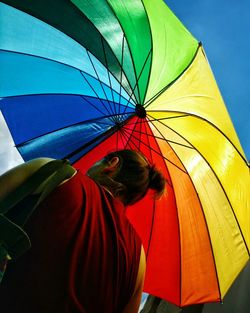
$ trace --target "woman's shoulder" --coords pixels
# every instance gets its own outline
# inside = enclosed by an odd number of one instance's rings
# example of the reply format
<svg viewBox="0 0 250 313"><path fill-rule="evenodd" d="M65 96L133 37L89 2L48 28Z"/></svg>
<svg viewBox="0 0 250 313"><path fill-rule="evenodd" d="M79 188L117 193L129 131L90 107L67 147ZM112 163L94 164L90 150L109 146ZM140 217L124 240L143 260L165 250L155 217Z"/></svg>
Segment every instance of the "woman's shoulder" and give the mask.
<svg viewBox="0 0 250 313"><path fill-rule="evenodd" d="M0 199L4 198L4 197L12 191L23 183L35 172L41 167L47 163L53 160L54 159L48 158L37 158L26 162L25 162L11 169L0 176Z"/></svg>

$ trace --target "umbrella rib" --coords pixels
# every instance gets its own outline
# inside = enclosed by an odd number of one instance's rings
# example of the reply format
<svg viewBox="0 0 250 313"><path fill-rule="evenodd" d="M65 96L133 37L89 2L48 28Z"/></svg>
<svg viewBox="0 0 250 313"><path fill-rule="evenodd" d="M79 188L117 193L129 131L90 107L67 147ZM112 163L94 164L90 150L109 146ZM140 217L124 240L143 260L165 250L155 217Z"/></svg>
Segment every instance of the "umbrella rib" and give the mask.
<svg viewBox="0 0 250 313"><path fill-rule="evenodd" d="M104 140L108 137L107 136L114 134L117 130L117 128L115 127L111 127L113 128L109 129L105 132L101 134L92 140L85 144L80 147L71 153L64 157L64 158L68 159L74 156L79 153L84 149L98 141L103 138ZM81 158L86 154L84 154L79 158ZM74 161L75 162L78 160Z"/></svg>
<svg viewBox="0 0 250 313"><path fill-rule="evenodd" d="M162 157L165 160L170 163L177 168L183 172L187 174L184 170L179 167L167 158L162 154L158 152L158 151L154 149L149 145L148 145L139 139L131 133L131 137L132 137L139 141L141 144L150 149L158 155Z"/></svg>
<svg viewBox="0 0 250 313"><path fill-rule="evenodd" d="M122 23L121 24L120 20L115 11L111 5L109 5L110 8L116 18L118 23L121 28L123 34L122 51L122 66L123 68L124 52L124 45L125 33ZM134 60L132 56L132 52L128 41L126 39L127 46L129 51L131 62L132 62L135 76L136 81L137 80L136 73L135 65ZM138 90L139 100L141 103L139 88L139 86L138 85ZM133 91L134 93L134 90Z"/></svg>
<svg viewBox="0 0 250 313"><path fill-rule="evenodd" d="M75 41L83 47L83 43L79 41L69 34L67 33L66 35L74 41ZM103 38L103 37L99 30L97 28L99 35L100 33L100 36L103 40L104 41L106 42L107 46L109 45L107 41L104 39ZM122 70L118 60L115 54L113 54L113 55L115 59L119 65L119 68ZM129 85L129 86L132 91L132 87L130 83L125 74L124 72L124 74L125 76ZM87 20L92 24L93 24L91 20L85 15L84 15ZM32 13L29 12L29 16L30 15L36 18L36 16ZM56 27L57 26L52 23L52 27L54 27L58 30L61 31ZM105 66L102 62L100 62L104 65L102 66ZM103 50L104 52L105 54L105 50ZM79 13L83 14L82 12ZM42 21L44 21L43 18ZM86 47L85 49L87 50ZM11 52L13 52L12 50ZM75 10L75 7L74 8Z"/></svg>
<svg viewBox="0 0 250 313"><path fill-rule="evenodd" d="M164 159L165 159L171 163L170 161L166 159L162 153L160 153L153 149L151 149L151 145L149 145L149 149L151 154L153 150L155 152L157 152L155 153L159 155ZM173 186L172 182L170 182L166 179L167 182L170 187L173 188ZM157 141L155 139L155 143L159 150L160 152L161 150ZM166 170L167 173L168 171L168 169L166 164L164 161L164 166ZM171 181L171 177L169 177L170 179ZM174 166L176 165L174 164L173 164Z"/></svg>
<svg viewBox="0 0 250 313"><path fill-rule="evenodd" d="M208 228L207 221L206 221L204 212L198 192L197 192L192 179L187 170L187 169L172 146L171 147L171 148L175 155L178 159L179 161L185 169L188 176L195 192L198 200L199 201L203 216L206 227L210 245L213 259L214 269L216 277L217 285L218 285L218 289L220 296L220 300L221 298L221 294L220 290L218 274L216 266L214 252L213 253L212 243L210 235ZM163 135L162 134L156 126L154 125L161 135ZM177 206L176 200L175 198L176 208ZM178 215L178 211L177 214L177 218L179 219ZM181 250L181 245L180 247L180 252ZM180 234L180 229L179 232ZM181 276L180 279L181 281ZM178 224L179 226L179 223ZM181 271L180 272L181 274Z"/></svg>
<svg viewBox="0 0 250 313"><path fill-rule="evenodd" d="M70 158L81 152L82 150L103 138L104 141L109 135L110 135L114 134L117 130L117 126L116 126L109 129L105 132L101 134L92 140L85 144L80 147L71 153L64 157L65 159ZM122 124L126 123L128 121L125 121L120 124ZM79 157L80 158L81 158L86 154L84 154ZM75 163L78 159L74 161ZM123 125L120 125L119 129L120 127Z"/></svg>
<svg viewBox="0 0 250 313"><path fill-rule="evenodd" d="M173 141L165 139L164 140L164 135L162 133L154 123L152 123L156 129L162 137L156 137L156 136L154 137L165 141L169 144L169 143L173 143L180 146L190 149L194 149L194 148L191 144L191 146L186 145ZM186 140L176 132L174 130L174 134L175 133L183 139ZM154 120L154 119L152 116L153 120L150 120L150 122L158 121L159 120ZM162 125L164 125L172 131L173 131L172 129L164 124ZM172 146L171 147L172 149Z"/></svg>
<svg viewBox="0 0 250 313"><path fill-rule="evenodd" d="M9 52L9 53L25 55L34 57L35 58L41 59L52 62L60 64L78 71L80 71L80 73L84 73L95 79L97 78L92 75L91 75L85 71L82 70L78 68L68 64L55 60L41 56L37 55L35 55L28 53L21 52L8 50L4 49L0 49L0 51ZM104 82L100 82L104 85L111 88L112 93L112 97L113 95L114 90L109 86L105 83ZM87 55L88 54L90 53L92 55L86 48ZM108 74L110 74L108 70L107 69ZM123 97L124 99L128 101L127 99ZM9 96L7 97L11 97L13 96ZM129 99L131 98L130 96Z"/></svg>
<svg viewBox="0 0 250 313"><path fill-rule="evenodd" d="M98 122L98 124L105 125L111 125L108 123L102 122ZM126 115L126 114L127 113L123 114ZM113 123L112 126L114 126ZM116 127L118 128L117 125Z"/></svg>
<svg viewBox="0 0 250 313"><path fill-rule="evenodd" d="M124 112L125 112L130 102L131 97L132 99L132 94L136 99L135 94L135 89L137 85L137 82L132 90L132 92L129 96L129 99L125 99L127 100L126 106L125 104ZM125 38L123 33L122 51L122 62L121 66L123 67L124 57L124 44ZM122 71L121 73L120 81L119 84L120 82L120 86L119 103L120 103L121 94L122 78ZM139 96L140 98L140 93ZM134 63L133 64L134 66Z"/></svg>
<svg viewBox="0 0 250 313"><path fill-rule="evenodd" d="M150 151L153 151L159 155L163 157L163 159L164 159L176 167L183 172L185 173L187 172L183 171L184 170L178 167L178 166L168 159L166 157L155 150L151 148L150 144L147 144L142 141L131 134L131 136L133 136L135 138L141 143L148 148L149 148ZM125 129L127 128L123 126L123 129L127 131L128 132L130 131ZM136 130L132 131L135 132L139 133L139 131L134 131ZM156 137L151 135L151 137L156 138L158 138ZM179 144L182 146L186 147L186 146ZM163 139L164 138L160 138L159 136L159 139ZM166 142L168 143L167 139ZM160 132L158 129L157 130ZM189 146L188 148L190 148Z"/></svg>
<svg viewBox="0 0 250 313"><path fill-rule="evenodd" d="M115 59L116 59L118 63L122 73L124 73L124 75L126 78L130 88L131 88L132 91L132 87L129 80L128 81L128 77L127 77L125 72L122 71L122 66L120 66L120 64L119 60L118 60L116 55L114 53ZM105 63L106 61L106 54L104 44L103 45L104 39L108 46L109 44L103 37L99 30L98 31L101 37L103 49L103 51L105 55ZM124 31L122 26L114 10L113 10L112 6L109 5L109 7L113 13L116 17L119 24L122 30L123 34L123 39L124 37ZM88 17L88 19L92 24L92 22ZM131 99L131 96L128 98ZM107 68L107 64L106 62L106 66ZM132 93L134 96L133 92ZM136 96L135 99L136 101ZM122 52L123 54L123 51Z"/></svg>
<svg viewBox="0 0 250 313"><path fill-rule="evenodd" d="M125 130L123 134L123 135L127 137L127 143L130 148L130 149L134 150L138 150L138 146L131 140L131 136L128 135L130 134L126 134Z"/></svg>
<svg viewBox="0 0 250 313"><path fill-rule="evenodd" d="M127 143L124 133L123 135L123 131L121 128L120 132L121 140L123 145L123 149L125 149L127 144Z"/></svg>
<svg viewBox="0 0 250 313"><path fill-rule="evenodd" d="M153 57L153 52L154 54L153 45L153 36L151 27L149 27L150 39L150 44L151 48L149 52L150 55L151 53L151 59L149 73L147 80L146 90L147 92L149 84L150 80L152 67L153 61L152 63ZM147 10L146 9L144 2L142 0L141 4L142 3L144 10L145 14L147 18L148 25L150 25L150 21ZM146 109L146 103L148 102L144 103L146 96L146 92L143 100L143 102Z"/></svg>
<svg viewBox="0 0 250 313"><path fill-rule="evenodd" d="M133 112L125 112L125 111L116 115L115 114L111 114L107 115L100 109L88 100L87 98L91 98L96 99L95 97L86 95L74 94L27 94L29 95L23 94L25 95L10 96L2 97L5 98L9 98L7 99L22 97L42 96L76 96L81 98L89 104L95 109L103 115L102 119L103 118L108 118L111 122L112 124L116 124L117 122L117 118L119 118L119 123L121 123L122 122L121 117L122 116L133 114ZM80 122L75 124L69 125L71 126L76 125L81 123L83 122ZM98 99L103 103L99 97ZM86 121L92 121L92 119L88 120ZM108 113L110 113L109 110Z"/></svg>
<svg viewBox="0 0 250 313"><path fill-rule="evenodd" d="M127 130L123 128L124 134L125 135L126 133L128 140L127 138L127 143L128 143L130 147L132 142L132 144L133 144L135 148L133 149L137 150L138 148L136 144L130 139L133 138L133 131L134 131L136 127L136 123L135 122L133 129L134 130L127 131ZM129 133L130 131L130 135Z"/></svg>
<svg viewBox="0 0 250 313"><path fill-rule="evenodd" d="M139 75L136 83L133 89L133 94L134 92L134 91L137 85L138 85L138 81L139 81L143 71L150 55L152 51L152 49L151 49L148 54L146 59L145 60L142 68ZM127 102L126 109L129 103L130 98L131 100L131 94L129 98L127 101ZM148 80L149 82L149 79Z"/></svg>
<svg viewBox="0 0 250 313"><path fill-rule="evenodd" d="M135 126L134 126L133 130L128 129L130 130L125 129L127 128L122 127L122 130L123 136L127 138L127 144L131 147L129 148L133 149L138 150L138 146L133 142L131 138L132 138L132 134L134 130ZM132 148L132 144L135 147L133 148Z"/></svg>
<svg viewBox="0 0 250 313"><path fill-rule="evenodd" d="M123 128L121 128L117 131L119 131L122 142L123 147L125 148L127 143L128 144L129 144L127 140L128 137L125 136L125 132L124 132ZM124 141L125 139L125 143Z"/></svg>
<svg viewBox="0 0 250 313"><path fill-rule="evenodd" d="M155 218L155 206L156 202L154 200L153 204L154 202L153 215L152 222L150 230L150 234L149 238L148 249L146 253L146 259L148 260L149 251L149 247L152 240L153 232L153 228L154 222L153 222ZM172 181L171 182L171 177L169 177L170 181L168 180L166 180L168 184L171 188L173 188ZM178 229L180 235L179 223L178 224ZM166 171L168 172L166 164L165 163ZM158 154L160 154L157 151L153 150L155 152ZM164 158L165 158L161 153L160 155ZM177 213L177 219L178 217L178 211ZM176 200L175 198L175 204L176 202ZM176 204L176 208L177 208L177 204ZM158 146L157 142L156 143ZM151 149L150 150L151 152ZM181 252L181 249L180 250Z"/></svg>
<svg viewBox="0 0 250 313"><path fill-rule="evenodd" d="M48 61L60 64L74 69L80 72L81 76L84 77L85 80L92 90L96 95L98 99L103 103L103 105L108 113L112 112L112 113L116 114L118 113L114 113L110 104L110 100L108 98L103 86L104 85L111 89L112 94L112 98L114 98L113 95L113 89L109 86L100 80L100 79L96 70L94 66L91 58L90 58L88 50L86 50L87 52L87 54L93 67L98 79L97 80L100 84L103 91L105 95L106 99L103 99L108 101L110 109L110 112L107 108L103 102L102 102L102 98L100 98L85 76L85 74L95 79L97 79L96 78L88 73L70 65L54 60L40 56L30 54L21 52L12 51L1 49L0 50L0 51L4 51L12 53L25 55L34 57L39 59L43 59ZM21 95L15 95L13 96L7 96L4 98L18 96L23 96ZM128 101L125 97L124 99L127 101ZM35 94L33 95L37 95L39 94ZM121 94L120 97L121 99ZM130 96L129 99L131 98Z"/></svg>
<svg viewBox="0 0 250 313"><path fill-rule="evenodd" d="M122 143L123 149L125 149L126 144L125 144L123 136L122 130L121 128L119 132L120 134L121 141Z"/></svg>
<svg viewBox="0 0 250 313"><path fill-rule="evenodd" d="M90 98L92 98L96 99L96 98L90 95L80 95L82 96ZM120 106L125 107L125 105L124 104L120 104ZM118 103L114 101L115 105L116 104ZM127 114L126 111L125 114ZM125 97L124 99L126 100ZM105 100L104 98L103 100ZM122 112L121 114L123 114ZM105 114L105 113L104 112L104 114Z"/></svg>
<svg viewBox="0 0 250 313"><path fill-rule="evenodd" d="M58 60L53 59L39 55L18 51L16 51L5 49L0 48L0 51L16 54L24 55L27 56L31 56L31 57L44 60L59 64L73 69L75 70L84 72L94 78L96 78L95 77L80 69L79 68L69 64L63 62Z"/></svg>
<svg viewBox="0 0 250 313"><path fill-rule="evenodd" d="M188 116L190 116L190 114L184 114L186 115L181 114L183 115L169 117L163 118L156 118L150 115L150 112L153 112L151 111L147 111L147 114L148 122L164 120L172 119ZM149 119L148 117L150 116L153 119ZM137 122L135 123L143 123L139 121Z"/></svg>
<svg viewBox="0 0 250 313"><path fill-rule="evenodd" d="M112 128L96 137L92 140L83 145L69 154L64 157L64 159L69 159L73 157L77 154L79 153L86 148L91 145L103 138L105 139L108 135L114 133L115 129L113 128ZM80 158L84 156L82 154ZM75 163L78 159L74 161Z"/></svg>
<svg viewBox="0 0 250 313"><path fill-rule="evenodd" d="M138 125L140 129L139 132L139 137L138 135L139 139L139 150L141 150L142 135L141 133L142 131L142 124L144 123L139 123L139 125Z"/></svg>
<svg viewBox="0 0 250 313"><path fill-rule="evenodd" d="M86 97L81 95L81 99L82 98L94 108L99 112L105 117L108 116L103 112L96 106L87 99L85 98ZM110 118L113 114L110 114L112 115L109 115ZM110 120L113 122L113 119ZM109 111L108 113L110 113Z"/></svg>
<svg viewBox="0 0 250 313"><path fill-rule="evenodd" d="M201 120L209 124L219 132L222 134L233 147L237 152L246 164L248 165L248 161L245 158L233 143L227 136L227 135L220 130L217 126L208 120L198 115L192 113L188 113L180 111L176 111L160 110L161 111L155 110L151 110L146 113L153 112L167 112L183 114L183 115L171 117L165 118L155 118L151 116L155 121L159 121L160 122L161 120L178 118L193 117ZM167 126L164 124L163 124L163 125Z"/></svg>
<svg viewBox="0 0 250 313"><path fill-rule="evenodd" d="M156 136L158 135L153 135L149 133L145 132L145 133L143 132L141 133L147 135L147 137L157 138L158 139L164 141L168 143L174 143L174 144L182 146L189 149L193 149L193 147L188 146L178 142L174 141L164 138L164 137L157 127L154 124L154 126L157 130L162 136L163 137ZM140 131L134 130L134 132L138 133ZM153 120L149 120L147 121L151 121ZM125 128L125 126L122 127Z"/></svg>
<svg viewBox="0 0 250 313"><path fill-rule="evenodd" d="M102 113L105 118L106 116L104 112L103 112L93 104L86 99L85 97L96 99L95 97L86 95L78 95L76 96L80 96L90 104L97 110L101 113ZM125 112L125 109L124 112L118 114L116 113L109 116L111 116L118 117L126 114L130 114L133 112ZM125 105L121 104L119 105L122 107ZM115 101L114 104L117 104ZM119 121L121 121L120 119ZM113 120L112 121L113 123Z"/></svg>
<svg viewBox="0 0 250 313"><path fill-rule="evenodd" d="M121 66L123 69L124 55L124 43L125 39L124 32L123 32L122 47L122 53ZM119 103L120 105L121 98L121 94L122 78L122 73L121 71L120 79L119 84L120 82L119 99Z"/></svg>
<svg viewBox="0 0 250 313"><path fill-rule="evenodd" d="M128 139L128 142L130 142L131 137L132 139L133 132L135 129L137 124L135 122L134 125L133 130L130 130L131 133ZM128 124L133 125L129 123L131 122L129 121L126 122L128 123L124 123L124 125ZM135 150L137 150L137 146L135 144ZM135 119L138 121L138 118ZM126 132L125 128L124 131Z"/></svg>
<svg viewBox="0 0 250 313"><path fill-rule="evenodd" d="M204 222L206 226L207 234L209 239L210 247L211 252L213 261L214 270L216 278L217 285L219 294L219 298L221 299L221 290L220 285L217 268L215 258L214 252L212 244L212 242L208 226L207 221L205 217L205 214L202 206L200 197L194 185L194 183L190 175L188 173L188 176L192 185L196 195L199 202L203 217ZM173 148L174 154L178 157L176 153ZM185 169L186 168L184 164L180 161ZM243 238L243 239L245 243L244 236Z"/></svg>
<svg viewBox="0 0 250 313"><path fill-rule="evenodd" d="M133 131L129 130L126 130L123 126L122 130L123 136L127 138L126 141L127 139L127 143L132 150L134 150L132 149L138 150L138 148L136 144L131 140L132 134ZM132 146L133 143L134 149Z"/></svg>
<svg viewBox="0 0 250 313"><path fill-rule="evenodd" d="M103 36L99 29L97 28L96 27L91 20L92 19L90 19L85 15L84 15L89 22L94 25L94 26L98 32L100 36L103 48L103 52L105 56L105 63L106 61L106 55L105 48L103 43L106 42L107 46L111 47L109 45L109 44ZM113 55L118 64L121 71L122 71L122 67L121 67L118 59L116 55L114 53ZM132 90L132 87L127 77L125 72L124 71L124 76L125 76L131 90ZM105 66L103 63L102 63L107 69L107 62ZM110 6L109 6L110 8L112 7ZM97 57L96 57L97 59L99 58ZM80 44L82 45L81 42ZM112 49L111 51L113 52Z"/></svg>
<svg viewBox="0 0 250 313"><path fill-rule="evenodd" d="M153 203L153 209L152 220L151 224L149 237L148 244L148 248L146 254L146 259L148 262L149 249L152 239L153 233L154 223L155 217L156 205L156 201L154 198Z"/></svg>
<svg viewBox="0 0 250 313"><path fill-rule="evenodd" d="M150 110L146 112L148 113L146 114L149 114L151 118L155 121L156 120L162 120L175 119L183 117L187 117L192 115L197 116L195 115L190 113L174 111L163 110L157 111L159 110ZM163 113L177 113L181 115L173 116L157 118L151 116L150 113L156 113L154 112L160 113L158 112Z"/></svg>
<svg viewBox="0 0 250 313"><path fill-rule="evenodd" d="M97 99L96 97L89 95L84 94L68 93L37 93L33 94L23 94L7 96L1 97L4 98L9 98L7 99L21 97L38 96L71 96L86 97L90 98ZM102 100L106 101L105 99L99 98L98 99ZM100 111L100 112L105 116L105 113L104 113ZM121 106L126 106L123 104L121 104ZM126 111L125 114L127 114ZM110 113L109 111L108 113ZM129 113L131 113L130 111ZM123 114L122 112L121 114Z"/></svg>
<svg viewBox="0 0 250 313"><path fill-rule="evenodd" d="M146 259L148 260L149 251L149 247L152 240L153 232L153 228L155 216L156 209L155 204L156 206L156 201L154 200L153 214L152 221L150 229L150 232L148 244L148 248L146 254ZM169 186L173 188L172 182L170 182L167 180L166 180ZM179 224L178 222L178 228L180 234L179 226ZM158 154L159 154L157 151L153 150L155 152ZM177 219L178 217L178 211L177 213ZM163 155L160 154L163 157L164 159ZM176 204L176 200L175 198L175 202ZM167 166L166 169L167 171ZM171 181L171 176L170 179ZM177 203L176 206L177 208ZM181 252L181 249L180 250Z"/></svg>
<svg viewBox="0 0 250 313"><path fill-rule="evenodd" d="M94 143L100 139L109 135L109 133L115 132L113 127L112 129L110 129L96 137L92 140L83 145L79 148L75 150L71 153L63 157L62 159L69 159L80 152L84 149L90 145ZM43 136L40 136L35 138L18 145L15 146L18 148L22 147L22 146L30 141L38 138ZM76 162L77 160L73 161Z"/></svg>
<svg viewBox="0 0 250 313"><path fill-rule="evenodd" d="M145 120L143 120L144 130L145 128L145 133L142 133L146 135L148 145L150 146L150 139L149 141L150 136L150 134L153 139L153 136L149 133L147 131L147 127L146 127L148 124L149 123ZM153 158L151 149L149 149L150 155L151 164L153 162Z"/></svg>
<svg viewBox="0 0 250 313"><path fill-rule="evenodd" d="M103 105L108 113L111 112L114 113L110 104L110 100L109 100L105 91L103 87L103 84L109 88L111 89L112 94L112 98L114 98L113 95L113 89L109 86L103 82L101 82L98 74L93 64L93 62L91 58L90 59L89 51L86 49L87 54L89 59L96 74L98 79L97 79L101 86L102 89L105 95L106 99L103 99L108 101L110 109L110 112L107 108L103 102L102 102L102 98L100 98L85 76L84 74L86 74L95 79L96 79L95 77L84 71L80 69L75 67L56 60L55 60L41 56L31 54L22 52L12 51L4 49L0 49L0 51L3 51L11 53L24 55L31 56L35 58L41 59L55 63L57 63L76 70L80 72L81 76L84 77L85 80L92 90L96 95L98 99L103 103ZM121 93L120 91L119 98L119 102L121 98ZM126 110L127 106L127 104L125 108L124 112ZM129 101L131 98L131 96L129 96L129 97ZM127 102L128 100L128 99L124 98ZM106 53L105 56L106 58Z"/></svg>
<svg viewBox="0 0 250 313"><path fill-rule="evenodd" d="M211 166L210 164L204 156L204 155L199 152L192 144L191 142L190 142L186 139L180 134L178 133L170 127L163 124L159 119L158 122L162 124L166 127L167 127L176 133L182 138L188 142L193 148L202 158L206 163L207 164L214 175L222 190L227 200L233 214L239 230L243 241L248 254L250 257L250 252L249 250L244 236L240 225L230 200L225 189L214 170Z"/></svg>
<svg viewBox="0 0 250 313"><path fill-rule="evenodd" d="M108 70L107 63L107 58L104 46L103 40L104 40L102 36L101 37L101 41L103 52L104 52L105 66L106 69L108 74L110 88L112 85L111 82L110 74L110 71ZM111 88L112 94L113 102L115 102L114 97L114 95L113 88Z"/></svg>
<svg viewBox="0 0 250 313"><path fill-rule="evenodd" d="M141 70L138 76L137 85L139 81L146 65L150 56L152 53L152 47L149 51L149 52L144 62ZM145 92L143 100L142 99L141 104L143 103L146 95L146 92ZM147 87L148 85L149 79L149 75L148 74ZM148 88L144 89L147 90L147 89ZM138 87L139 89L139 86Z"/></svg>
<svg viewBox="0 0 250 313"><path fill-rule="evenodd" d="M130 99L131 99L133 95L136 100L136 98L134 92L130 83L128 80L127 76L125 74L122 69L122 67L119 62L118 62L120 66L120 77L119 81L117 80L119 84L120 89L119 98L119 102L120 104L121 93L121 89L122 75L124 74L129 84L131 91L130 95L127 91L129 97L130 98L126 99L127 103L126 107L125 105L124 113L127 108L129 102L130 104ZM102 45L105 58L106 66L107 69L108 67L106 53L104 45L104 40L102 36ZM122 50L122 64L123 62L123 48ZM124 44L124 35L123 37L123 46Z"/></svg>
<svg viewBox="0 0 250 313"><path fill-rule="evenodd" d="M190 181L192 185L200 205L202 212L204 220L206 227L209 240L212 254L214 267L218 289L220 295L220 299L221 299L221 295L219 283L218 274L216 266L215 258L212 246L212 243L208 227L207 222L205 218L205 214L203 209L199 195L197 192L192 179L187 170L187 169L180 158L179 157L175 150L171 145L170 147L175 155L178 159L179 161L185 169ZM154 125L159 133L162 135L162 134L156 126ZM177 206L176 200L175 198L176 208ZM181 252L181 248L180 246L180 250ZM178 213L177 216L178 218ZM179 223L178 224L179 226Z"/></svg>
<svg viewBox="0 0 250 313"><path fill-rule="evenodd" d="M125 138L124 139L126 143L125 145L124 143L124 148L125 148L127 144L128 146L131 150L133 149L130 143L129 137L126 133L123 128L120 130L121 134L121 138Z"/></svg>
<svg viewBox="0 0 250 313"><path fill-rule="evenodd" d="M57 131L58 131L72 127L79 125L84 125L85 123L98 122L100 124L113 126L113 123L111 124L100 122L98 121L104 119L109 118L109 116L105 116L103 117L102 117L91 119L84 121L72 124L65 127L62 127L52 131L44 133L44 134L28 139L30 140L25 141L20 144L17 144L16 147L20 147L24 145L33 140L35 140L42 137L53 133ZM124 115L128 115L126 112Z"/></svg>
<svg viewBox="0 0 250 313"><path fill-rule="evenodd" d="M116 114L116 112L114 113L113 109L112 108L109 100L103 86L97 71L91 58L89 54L89 51L87 50L86 49L88 57L95 72L99 82L101 86L103 92L105 96L107 101L108 101L110 112L112 112L114 114ZM112 89L110 85L109 87Z"/></svg>
<svg viewBox="0 0 250 313"><path fill-rule="evenodd" d="M86 78L83 72L80 71L80 73L85 80L92 90L96 95L97 97L101 102L108 113L110 113L110 112L103 101L104 99L103 100L100 98L95 90ZM112 121L115 122L115 120ZM111 112L112 114L112 111Z"/></svg>
<svg viewBox="0 0 250 313"><path fill-rule="evenodd" d="M102 113L99 109L86 99L82 96L87 103L88 101L90 105L91 105L97 110L104 115L103 116L102 118L106 118L110 120L112 124L112 125L117 124L115 120L115 123L112 118L115 117L115 118L119 118L119 122L118 124L122 123L123 119L120 118L123 116L131 116L131 114L134 114L130 112L120 113L116 115L112 114L110 115L106 115ZM101 121L99 124L111 125L110 124L102 122L102 124ZM87 122L90 121L92 120L87 120ZM80 123L82 123L81 121Z"/></svg>
<svg viewBox="0 0 250 313"><path fill-rule="evenodd" d="M155 95L145 103L145 108L146 108L156 99L164 92L174 84L186 71L194 61L202 44L203 43L199 42L197 49L193 57L190 61L189 63L177 77L171 81L168 85L163 88Z"/></svg>
<svg viewBox="0 0 250 313"><path fill-rule="evenodd" d="M140 79L143 71L147 63L150 56L151 54L152 56L153 52L152 47L149 51L149 52L146 59L145 60L142 68L138 77L138 83ZM149 83L149 79L150 75L148 75L147 82L145 90L147 90ZM145 102L144 101L146 96L146 91L144 94L144 97L141 103L141 104ZM150 71L152 67L152 57L151 59L150 66Z"/></svg>
<svg viewBox="0 0 250 313"><path fill-rule="evenodd" d="M118 127L117 131L116 142L116 150L118 150L119 142L119 136L120 132Z"/></svg>

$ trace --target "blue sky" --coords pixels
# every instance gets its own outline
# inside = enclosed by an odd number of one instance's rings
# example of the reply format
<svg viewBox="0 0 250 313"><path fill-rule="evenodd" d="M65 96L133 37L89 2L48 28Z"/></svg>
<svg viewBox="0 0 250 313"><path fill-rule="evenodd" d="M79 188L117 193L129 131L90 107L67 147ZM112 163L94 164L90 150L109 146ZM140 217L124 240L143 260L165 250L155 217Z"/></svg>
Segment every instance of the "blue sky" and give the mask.
<svg viewBox="0 0 250 313"><path fill-rule="evenodd" d="M170 8L194 36L198 40L202 42L211 67L224 100L245 153L248 160L250 160L250 120L249 116L250 100L250 0L186 0L164 0Z"/></svg>

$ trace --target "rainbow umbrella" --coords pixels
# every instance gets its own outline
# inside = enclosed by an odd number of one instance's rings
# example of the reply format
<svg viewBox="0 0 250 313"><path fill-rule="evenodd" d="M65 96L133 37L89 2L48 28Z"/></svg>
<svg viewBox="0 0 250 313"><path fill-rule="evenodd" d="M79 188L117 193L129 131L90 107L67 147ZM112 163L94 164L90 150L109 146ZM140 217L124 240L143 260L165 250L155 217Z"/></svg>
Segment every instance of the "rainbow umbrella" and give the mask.
<svg viewBox="0 0 250 313"><path fill-rule="evenodd" d="M205 302L220 301L249 258L250 232L249 192L250 188L249 167L206 58L202 45L193 37L161 0L71 0L32 0L11 0L0 3L1 21L0 33L1 77L0 90L1 96L0 109L17 148L24 160L40 156L59 158L68 158L83 171L109 151L126 148L140 150L161 169L167 180L167 193L158 203L149 195L134 207L128 208L127 213L142 239L147 254L147 266L145 291L181 306Z"/></svg>

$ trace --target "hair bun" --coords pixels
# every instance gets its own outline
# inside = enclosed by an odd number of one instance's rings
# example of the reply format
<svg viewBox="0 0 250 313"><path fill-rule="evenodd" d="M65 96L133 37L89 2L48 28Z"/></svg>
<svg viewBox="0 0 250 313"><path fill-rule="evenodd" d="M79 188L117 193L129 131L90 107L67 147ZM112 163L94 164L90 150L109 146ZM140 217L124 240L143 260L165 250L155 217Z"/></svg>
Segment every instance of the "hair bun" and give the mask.
<svg viewBox="0 0 250 313"><path fill-rule="evenodd" d="M156 169L155 165L151 165L149 168L149 183L148 187L156 192L157 197L159 197L164 193L165 189L166 181L164 177L161 172L157 169Z"/></svg>

